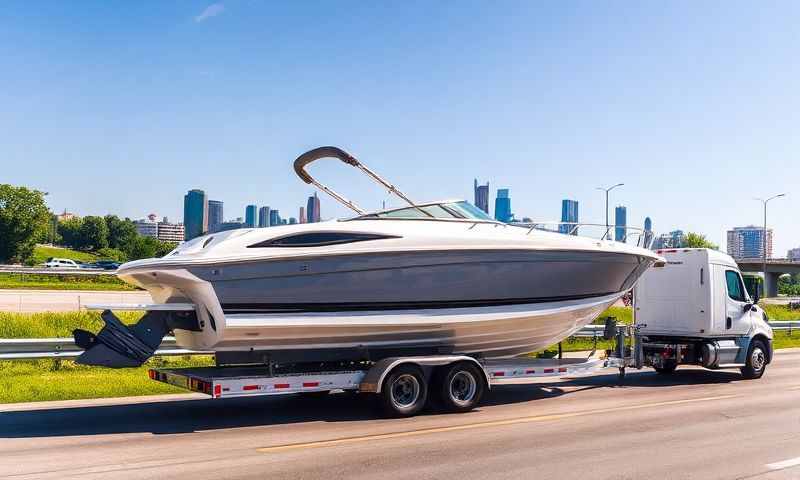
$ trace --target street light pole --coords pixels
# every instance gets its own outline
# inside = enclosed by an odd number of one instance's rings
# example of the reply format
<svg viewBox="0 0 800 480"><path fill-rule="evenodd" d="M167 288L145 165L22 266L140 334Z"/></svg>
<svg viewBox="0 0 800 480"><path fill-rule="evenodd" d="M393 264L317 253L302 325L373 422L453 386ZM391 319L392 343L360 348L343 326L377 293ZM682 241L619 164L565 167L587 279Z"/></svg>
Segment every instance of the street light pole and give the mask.
<svg viewBox="0 0 800 480"><path fill-rule="evenodd" d="M763 246L762 251L762 271L764 278L764 294L765 298L768 293L766 289L767 275L767 204L772 200L787 196L783 193L765 199L757 198L763 203L764 219L762 235Z"/></svg>
<svg viewBox="0 0 800 480"><path fill-rule="evenodd" d="M605 205L606 231L603 238L605 239L609 234L609 192L615 188L620 187L624 185L624 183L620 183L607 188L603 187L597 187L596 189L600 190L605 192Z"/></svg>

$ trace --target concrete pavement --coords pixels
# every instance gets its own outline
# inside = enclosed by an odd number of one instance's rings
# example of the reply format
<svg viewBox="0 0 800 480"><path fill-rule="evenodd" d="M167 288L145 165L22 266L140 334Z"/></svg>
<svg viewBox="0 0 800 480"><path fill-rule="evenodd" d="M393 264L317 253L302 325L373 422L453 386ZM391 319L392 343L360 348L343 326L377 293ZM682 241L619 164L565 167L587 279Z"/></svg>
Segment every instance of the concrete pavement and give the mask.
<svg viewBox="0 0 800 480"><path fill-rule="evenodd" d="M0 408L0 478L83 478L265 478L484 478L699 479L784 479L800 477L800 352L779 353L762 380L742 380L737 371L712 372L682 367L674 376L660 376L650 371L629 373L625 387L616 386L614 372L585 378L496 387L479 410L466 414L430 414L410 419L390 420L377 418L369 400L338 393L322 399L286 397L216 400L185 396L177 398L67 402Z"/></svg>
<svg viewBox="0 0 800 480"><path fill-rule="evenodd" d="M90 291L68 290L8 290L0 289L0 311L15 312L77 311L84 305L88 304L109 303L152 303L149 293L142 291Z"/></svg>

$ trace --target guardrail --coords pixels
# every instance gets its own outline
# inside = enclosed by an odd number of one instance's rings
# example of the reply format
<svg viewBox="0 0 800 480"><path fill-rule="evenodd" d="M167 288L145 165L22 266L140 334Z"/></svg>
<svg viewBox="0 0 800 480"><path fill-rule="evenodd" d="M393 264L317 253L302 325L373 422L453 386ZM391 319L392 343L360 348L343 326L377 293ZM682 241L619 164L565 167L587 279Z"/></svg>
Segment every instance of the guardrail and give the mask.
<svg viewBox="0 0 800 480"><path fill-rule="evenodd" d="M84 351L76 346L72 338L46 338L44 339L0 339L0 360L50 359L63 358L75 358ZM183 348L178 346L174 337L165 337L155 355L159 356L192 355L208 355L214 353L209 351L195 351ZM603 339L604 325L586 325L572 336L578 338L591 338L597 341ZM769 322L773 330L788 331L791 336L792 330L800 330L800 320L796 321L779 321Z"/></svg>
<svg viewBox="0 0 800 480"><path fill-rule="evenodd" d="M0 268L0 273L36 274L61 275L112 275L116 273L116 270L107 270L92 268L58 268L15 266L2 265Z"/></svg>
<svg viewBox="0 0 800 480"><path fill-rule="evenodd" d="M74 358L83 353L82 349L75 345L73 338L53 338L29 339L0 339L0 360L50 359L65 358ZM213 352L197 351L186 349L178 346L174 337L165 337L155 354L161 356L213 354Z"/></svg>

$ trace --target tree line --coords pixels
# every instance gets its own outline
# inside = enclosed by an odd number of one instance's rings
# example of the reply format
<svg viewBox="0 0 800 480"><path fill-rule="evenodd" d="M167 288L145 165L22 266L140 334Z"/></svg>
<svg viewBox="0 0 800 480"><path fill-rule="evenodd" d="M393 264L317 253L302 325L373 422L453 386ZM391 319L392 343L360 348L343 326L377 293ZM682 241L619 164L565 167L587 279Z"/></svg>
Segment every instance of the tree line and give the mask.
<svg viewBox="0 0 800 480"><path fill-rule="evenodd" d="M36 244L45 242L69 247L73 249L93 252L103 259L123 261L164 256L175 247L176 243L166 242L138 234L134 223L129 219L120 219L117 215L89 216L57 222L55 216L46 205L44 192L6 184L0 184L0 263L27 263L32 257Z"/></svg>

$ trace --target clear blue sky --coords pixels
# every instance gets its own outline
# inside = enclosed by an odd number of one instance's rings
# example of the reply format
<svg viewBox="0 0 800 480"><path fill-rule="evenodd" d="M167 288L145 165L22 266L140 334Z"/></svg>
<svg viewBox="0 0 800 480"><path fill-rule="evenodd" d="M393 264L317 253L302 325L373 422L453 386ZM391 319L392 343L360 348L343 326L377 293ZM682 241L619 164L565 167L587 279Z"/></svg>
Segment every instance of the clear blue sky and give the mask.
<svg viewBox="0 0 800 480"><path fill-rule="evenodd" d="M86 214L114 213L139 219L150 212L180 219L183 193L190 188L204 188L212 199L224 200L226 217L244 216L244 204L270 205L293 217L312 190L293 175L290 162L306 149L327 144L344 147L417 199L472 198L472 178L490 181L494 198L496 187L510 187L514 214L539 219L558 219L562 197L581 201L581 220L603 222L603 198L598 185L626 182L611 200L628 206L630 223L640 224L646 214L652 217L657 233L676 228L703 232L724 246L724 231L731 226L762 222L760 206L753 198L788 191L789 198L771 203L771 224L776 230L776 255L800 245L799 97L800 2L529 2L342 2L183 1L3 2L0 19L0 181L48 190L50 208ZM370 187L353 172L332 162L313 169L321 178L366 207L378 208L386 193ZM323 196L322 217L342 216L347 212Z"/></svg>

